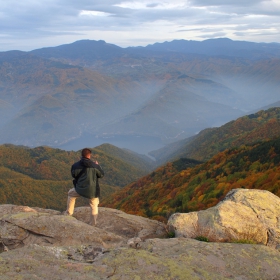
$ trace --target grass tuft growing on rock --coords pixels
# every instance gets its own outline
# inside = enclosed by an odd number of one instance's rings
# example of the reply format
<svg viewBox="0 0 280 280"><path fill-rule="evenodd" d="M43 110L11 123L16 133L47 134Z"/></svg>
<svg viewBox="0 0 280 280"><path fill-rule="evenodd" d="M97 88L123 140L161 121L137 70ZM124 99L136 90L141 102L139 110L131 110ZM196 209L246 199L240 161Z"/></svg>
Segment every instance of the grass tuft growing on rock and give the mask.
<svg viewBox="0 0 280 280"><path fill-rule="evenodd" d="M209 239L207 237L203 236L198 236L193 239L195 239L199 241L208 242L209 242Z"/></svg>

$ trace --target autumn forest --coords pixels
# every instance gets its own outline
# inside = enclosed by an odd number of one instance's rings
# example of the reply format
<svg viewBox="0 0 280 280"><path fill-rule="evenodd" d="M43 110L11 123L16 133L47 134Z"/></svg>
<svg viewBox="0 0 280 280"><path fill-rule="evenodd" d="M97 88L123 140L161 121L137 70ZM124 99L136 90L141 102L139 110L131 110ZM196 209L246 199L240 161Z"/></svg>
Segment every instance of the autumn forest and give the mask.
<svg viewBox="0 0 280 280"><path fill-rule="evenodd" d="M107 144L92 148L93 155L101 164L106 173L101 182L101 206L116 208L131 214L135 214L166 222L169 216L176 212L187 212L206 209L219 203L231 189L239 188L258 189L268 190L280 197L280 108L273 108L266 111L262 111L238 119L219 128L203 130L196 138L196 146L192 143L188 146L184 143L176 149L172 148L172 153L166 149L166 153L170 157L154 162L147 157ZM62 210L66 207L67 192L72 186L70 167L80 156L80 151L67 151L46 147L29 148L7 144L0 146L0 204L15 204ZM76 206L85 205L86 201L81 199Z"/></svg>

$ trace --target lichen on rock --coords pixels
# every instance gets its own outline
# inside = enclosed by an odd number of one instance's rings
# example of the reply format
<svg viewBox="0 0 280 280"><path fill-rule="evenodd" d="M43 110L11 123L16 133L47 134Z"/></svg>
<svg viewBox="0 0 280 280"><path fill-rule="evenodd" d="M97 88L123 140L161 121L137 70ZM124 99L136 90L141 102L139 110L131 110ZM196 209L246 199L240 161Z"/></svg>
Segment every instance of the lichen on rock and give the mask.
<svg viewBox="0 0 280 280"><path fill-rule="evenodd" d="M168 224L175 232L176 238L167 238L166 225L160 222L137 216L127 214L119 210L100 207L100 211L98 225L94 227L88 224L90 207L77 207L73 217L65 216L54 210L11 205L0 205L0 270L1 280L20 279L76 279L83 280L120 279L124 280L139 279L156 279L160 280L173 279L183 280L188 279L215 279L219 280L230 279L265 280L280 279L280 253L279 230L279 200L272 195L262 191L242 190L232 190L224 200L216 206L203 211L188 213L176 213L170 219ZM225 243L221 241L232 241L241 237L254 238L259 243L267 245ZM221 242L203 242L193 239L197 234L209 236L210 241L219 241ZM264 198L270 202L261 203ZM8 250L4 251L4 245Z"/></svg>

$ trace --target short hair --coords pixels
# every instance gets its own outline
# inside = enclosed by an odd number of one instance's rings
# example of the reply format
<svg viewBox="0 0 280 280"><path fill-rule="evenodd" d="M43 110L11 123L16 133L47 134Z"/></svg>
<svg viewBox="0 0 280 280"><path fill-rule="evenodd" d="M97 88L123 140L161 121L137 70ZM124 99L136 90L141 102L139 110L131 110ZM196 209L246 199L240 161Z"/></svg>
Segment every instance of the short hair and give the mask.
<svg viewBox="0 0 280 280"><path fill-rule="evenodd" d="M87 157L91 154L91 150L87 148L84 148L81 153L82 157Z"/></svg>

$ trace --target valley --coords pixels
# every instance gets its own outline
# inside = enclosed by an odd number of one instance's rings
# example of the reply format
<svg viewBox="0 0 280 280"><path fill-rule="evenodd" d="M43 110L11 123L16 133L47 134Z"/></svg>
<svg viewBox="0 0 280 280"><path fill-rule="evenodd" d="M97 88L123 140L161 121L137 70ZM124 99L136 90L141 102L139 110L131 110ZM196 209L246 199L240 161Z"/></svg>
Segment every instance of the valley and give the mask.
<svg viewBox="0 0 280 280"><path fill-rule="evenodd" d="M254 44L216 39L197 43L181 40L135 48L123 48L101 41L84 40L65 45L26 52L14 51L0 53L0 203L49 208L61 211L65 209L67 192L73 185L68 168L80 157L80 149L90 147L106 172L102 184L102 205L165 222L172 213L202 210L215 205L233 188L243 188L268 190L278 196L280 183L279 171L280 103L280 48L279 44ZM86 201L79 201L78 206L85 205Z"/></svg>
<svg viewBox="0 0 280 280"><path fill-rule="evenodd" d="M44 145L77 151L85 145L93 147L107 142L122 148L127 148L139 153L147 154L173 142L190 137L207 128L219 127L248 113L279 102L279 44L259 44L247 42L238 42L227 39L217 39L199 42L185 41L175 41L141 47L123 48L102 41L84 40L56 47L39 49L28 52L13 51L0 53L0 144L8 143L33 147Z"/></svg>
<svg viewBox="0 0 280 280"><path fill-rule="evenodd" d="M92 148L93 158L99 161L105 171L105 176L101 181L101 206L117 209L133 214L151 218L164 222L175 212L188 212L202 210L214 206L225 197L228 192L235 188L242 188L267 190L280 197L280 137L280 108L276 107L264 110L237 119L217 128L206 129L195 136L182 140L150 153L151 157L109 144L103 144ZM62 211L66 206L67 191L72 187L72 183L69 168L80 156L79 151L70 151L44 146L32 148L8 144L0 146L0 204L29 205L33 207L44 207ZM77 205L82 206L88 202L80 200Z"/></svg>

